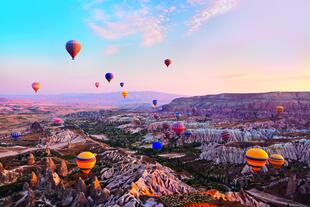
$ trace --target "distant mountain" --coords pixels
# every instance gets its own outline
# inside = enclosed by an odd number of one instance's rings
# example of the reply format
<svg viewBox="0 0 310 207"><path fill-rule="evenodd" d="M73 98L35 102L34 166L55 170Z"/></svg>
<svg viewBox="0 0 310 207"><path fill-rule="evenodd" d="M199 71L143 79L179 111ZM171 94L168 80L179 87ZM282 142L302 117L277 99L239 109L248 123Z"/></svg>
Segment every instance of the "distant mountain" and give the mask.
<svg viewBox="0 0 310 207"><path fill-rule="evenodd" d="M159 105L166 104L170 102L174 99L181 96L181 95L165 93L149 91L141 91L131 92L129 91L129 96L125 99L121 96L121 92L105 93L96 94L92 93L70 94L43 95L39 94L29 95L7 95L2 97L11 99L16 100L24 100L31 101L37 103L46 103L55 104L72 105L70 104L83 105L87 104L91 105L124 106L140 104L151 103L153 99L157 99Z"/></svg>
<svg viewBox="0 0 310 207"><path fill-rule="evenodd" d="M267 93L227 93L215 95L197 96L193 97L179 98L174 99L171 103L162 106L163 111L199 111L203 113L218 114L235 115L255 112L262 113L262 112L267 113L274 112L277 105L281 105L285 107L286 112L297 112L302 115L310 114L310 92L269 92Z"/></svg>

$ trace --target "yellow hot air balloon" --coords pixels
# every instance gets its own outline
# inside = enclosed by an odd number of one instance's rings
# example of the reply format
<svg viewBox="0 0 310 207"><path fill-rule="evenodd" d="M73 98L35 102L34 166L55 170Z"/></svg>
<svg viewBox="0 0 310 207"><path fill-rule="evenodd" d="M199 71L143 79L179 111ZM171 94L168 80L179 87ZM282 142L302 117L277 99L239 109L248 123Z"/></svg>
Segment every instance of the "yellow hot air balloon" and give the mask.
<svg viewBox="0 0 310 207"><path fill-rule="evenodd" d="M279 105L280 106L276 106L276 111L279 115L280 114L284 112L284 107Z"/></svg>
<svg viewBox="0 0 310 207"><path fill-rule="evenodd" d="M255 172L259 172L263 166L265 166L266 163L268 159L268 155L263 149L257 148L250 148L246 153L246 161L249 166L251 166L253 171Z"/></svg>
<svg viewBox="0 0 310 207"><path fill-rule="evenodd" d="M96 158L94 154L90 152L83 152L79 154L76 159L76 162L78 166L82 171L83 173L88 174L94 166L96 162Z"/></svg>
<svg viewBox="0 0 310 207"><path fill-rule="evenodd" d="M127 91L123 91L122 94L122 95L125 99L128 95L128 92Z"/></svg>
<svg viewBox="0 0 310 207"><path fill-rule="evenodd" d="M285 160L282 155L278 154L272 154L270 158L269 159L269 163L274 167L272 168L279 169L280 169L285 162Z"/></svg>

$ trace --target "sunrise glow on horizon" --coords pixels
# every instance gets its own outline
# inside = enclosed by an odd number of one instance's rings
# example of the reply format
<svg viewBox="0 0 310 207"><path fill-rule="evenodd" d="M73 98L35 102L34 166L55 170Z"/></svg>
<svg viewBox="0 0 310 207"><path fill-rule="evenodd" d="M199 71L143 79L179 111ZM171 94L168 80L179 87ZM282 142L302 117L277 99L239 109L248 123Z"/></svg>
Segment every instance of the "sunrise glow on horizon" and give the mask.
<svg viewBox="0 0 310 207"><path fill-rule="evenodd" d="M46 1L34 0L25 1L21 0L5 0L0 3L0 23L1 27L0 38L0 94L32 94L31 83L38 80L42 85L40 94L63 93L92 93L121 91L119 83L124 82L127 91L155 91L185 95L199 95L229 92L301 91L310 91L310 39L309 14L310 0L285 1L251 0L173 0L169 1L135 0L129 2L125 0L65 0ZM66 41L76 39L82 43L82 49L73 62L65 49ZM104 78L105 72L113 72L115 77L110 84ZM163 62L167 58L171 58L172 64L167 68ZM94 85L97 80L101 86L98 90Z"/></svg>

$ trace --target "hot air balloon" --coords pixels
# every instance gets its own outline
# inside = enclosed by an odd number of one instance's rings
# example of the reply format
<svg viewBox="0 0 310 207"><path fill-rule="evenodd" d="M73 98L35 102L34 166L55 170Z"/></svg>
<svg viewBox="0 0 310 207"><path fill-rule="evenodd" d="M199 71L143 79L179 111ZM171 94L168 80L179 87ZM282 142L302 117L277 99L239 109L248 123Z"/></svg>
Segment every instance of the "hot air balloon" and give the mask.
<svg viewBox="0 0 310 207"><path fill-rule="evenodd" d="M122 88L124 86L124 82L121 82L120 85Z"/></svg>
<svg viewBox="0 0 310 207"><path fill-rule="evenodd" d="M81 44L76 40L71 40L67 42L66 45L66 49L68 53L69 53L72 58L73 61L79 52L81 48Z"/></svg>
<svg viewBox="0 0 310 207"><path fill-rule="evenodd" d="M158 101L154 99L152 102L153 106L156 107L158 102Z"/></svg>
<svg viewBox="0 0 310 207"><path fill-rule="evenodd" d="M224 142L227 142L230 138L230 133L228 131L224 131L221 133L221 137Z"/></svg>
<svg viewBox="0 0 310 207"><path fill-rule="evenodd" d="M279 169L280 169L285 162L285 161L282 155L278 154L272 154L270 158L269 159L269 163L274 167L272 168Z"/></svg>
<svg viewBox="0 0 310 207"><path fill-rule="evenodd" d="M54 119L53 120L53 124L56 125L61 125L63 122L61 118L56 118Z"/></svg>
<svg viewBox="0 0 310 207"><path fill-rule="evenodd" d="M162 149L162 143L158 141L156 141L152 143L152 148L153 150L157 150L158 151Z"/></svg>
<svg viewBox="0 0 310 207"><path fill-rule="evenodd" d="M127 91L123 91L122 94L122 95L125 99L128 95L128 92Z"/></svg>
<svg viewBox="0 0 310 207"><path fill-rule="evenodd" d="M39 88L40 90L41 84L38 82L33 82L32 85L33 90L36 92L38 92Z"/></svg>
<svg viewBox="0 0 310 207"><path fill-rule="evenodd" d="M187 139L188 138L192 136L192 132L190 130L186 130L184 133L184 135Z"/></svg>
<svg viewBox="0 0 310 207"><path fill-rule="evenodd" d="M79 154L76 159L77 166L81 169L83 173L88 174L94 166L96 162L96 158L94 154L90 152L83 152Z"/></svg>
<svg viewBox="0 0 310 207"><path fill-rule="evenodd" d="M105 79L106 78L109 83L114 77L112 73L106 73L105 75Z"/></svg>
<svg viewBox="0 0 310 207"><path fill-rule="evenodd" d="M250 148L246 153L246 161L249 166L253 168L251 169L255 172L259 172L263 166L265 166L266 163L268 159L268 155L263 149L257 148Z"/></svg>
<svg viewBox="0 0 310 207"><path fill-rule="evenodd" d="M179 120L181 115L179 112L176 112L175 115L177 120Z"/></svg>
<svg viewBox="0 0 310 207"><path fill-rule="evenodd" d="M97 88L98 88L100 84L99 82L95 82L96 89Z"/></svg>
<svg viewBox="0 0 310 207"><path fill-rule="evenodd" d="M177 122L173 124L172 128L174 132L178 135L179 135L185 131L185 127L183 123L181 122Z"/></svg>
<svg viewBox="0 0 310 207"><path fill-rule="evenodd" d="M172 61L169 59L165 59L165 61L164 62L167 67L169 67L169 65L170 65Z"/></svg>
<svg viewBox="0 0 310 207"><path fill-rule="evenodd" d="M15 141L21 136L21 133L19 132L13 132L12 131L11 136Z"/></svg>
<svg viewBox="0 0 310 207"><path fill-rule="evenodd" d="M284 107L279 105L280 106L276 106L276 111L279 115L280 114L284 112Z"/></svg>

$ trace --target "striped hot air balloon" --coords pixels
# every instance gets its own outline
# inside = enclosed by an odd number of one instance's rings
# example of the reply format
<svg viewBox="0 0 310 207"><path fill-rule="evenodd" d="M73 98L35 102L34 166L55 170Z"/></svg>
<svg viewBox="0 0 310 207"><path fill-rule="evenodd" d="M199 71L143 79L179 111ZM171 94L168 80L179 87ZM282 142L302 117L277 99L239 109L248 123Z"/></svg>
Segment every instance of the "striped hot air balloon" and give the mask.
<svg viewBox="0 0 310 207"><path fill-rule="evenodd" d="M94 154L90 152L83 152L79 154L76 159L77 166L80 168L83 173L88 174L94 166L96 162L96 158Z"/></svg>
<svg viewBox="0 0 310 207"><path fill-rule="evenodd" d="M230 133L228 131L224 131L221 133L221 137L224 142L227 142L230 138Z"/></svg>
<svg viewBox="0 0 310 207"><path fill-rule="evenodd" d="M185 130L185 127L183 123L181 122L177 122L173 124L172 128L174 132L178 135L182 134Z"/></svg>
<svg viewBox="0 0 310 207"><path fill-rule="evenodd" d="M269 159L269 163L274 167L272 168L279 169L280 169L285 162L285 160L282 155L278 154L272 154L270 158Z"/></svg>
<svg viewBox="0 0 310 207"><path fill-rule="evenodd" d="M72 58L73 61L81 49L81 44L76 40L71 40L67 42L66 45L66 49L68 53L69 53Z"/></svg>
<svg viewBox="0 0 310 207"><path fill-rule="evenodd" d="M277 106L276 107L276 111L279 115L280 114L284 112L284 106L279 106L281 105Z"/></svg>
<svg viewBox="0 0 310 207"><path fill-rule="evenodd" d="M268 159L268 155L263 149L257 148L250 148L246 153L246 161L249 166L253 168L251 169L255 172L259 172L263 166L265 166L266 163Z"/></svg>

